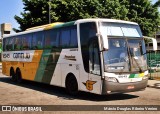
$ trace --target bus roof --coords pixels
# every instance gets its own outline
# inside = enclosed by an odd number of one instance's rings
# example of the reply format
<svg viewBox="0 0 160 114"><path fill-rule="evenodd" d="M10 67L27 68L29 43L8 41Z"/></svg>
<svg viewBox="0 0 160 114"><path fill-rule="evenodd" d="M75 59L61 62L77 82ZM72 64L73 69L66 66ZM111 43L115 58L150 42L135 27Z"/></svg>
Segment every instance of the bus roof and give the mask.
<svg viewBox="0 0 160 114"><path fill-rule="evenodd" d="M57 22L53 23L40 26L32 27L33 28L26 29L26 31L21 32L13 34L3 36L5 37L3 38L7 37L16 36L26 34L40 31L47 30L54 28L59 28L67 26L71 26L79 23L92 22L111 22L122 23L131 24L138 25L137 23L133 22L126 21L113 19L109 19L97 18L90 18L88 19L81 19L74 21L67 22L65 23L61 22Z"/></svg>
<svg viewBox="0 0 160 114"><path fill-rule="evenodd" d="M53 23L40 26L38 26L26 29L26 31L21 32L13 34L5 35L4 34L4 39L6 37L10 37L15 36L22 35L26 34L40 31L47 30L54 28L59 28L67 26L70 26L75 24L75 21L71 21L69 22L64 23L62 22L57 22Z"/></svg>
<svg viewBox="0 0 160 114"><path fill-rule="evenodd" d="M80 19L76 21L76 24L80 23L91 22L110 22L123 23L130 24L139 25L137 23L128 21L121 20L113 19L99 18L90 18L88 19Z"/></svg>
<svg viewBox="0 0 160 114"><path fill-rule="evenodd" d="M26 29L26 31L33 30L40 28L47 28L45 27L49 28L60 24L63 24L63 22L54 22L56 23L47 24L39 26L33 27Z"/></svg>

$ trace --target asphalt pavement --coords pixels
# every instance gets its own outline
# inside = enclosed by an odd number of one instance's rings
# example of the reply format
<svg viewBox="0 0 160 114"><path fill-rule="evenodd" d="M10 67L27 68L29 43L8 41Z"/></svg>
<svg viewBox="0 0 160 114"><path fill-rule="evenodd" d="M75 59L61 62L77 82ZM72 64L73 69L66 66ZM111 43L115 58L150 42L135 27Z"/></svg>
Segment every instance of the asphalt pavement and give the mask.
<svg viewBox="0 0 160 114"><path fill-rule="evenodd" d="M147 87L155 88L159 88L160 90L160 80L150 80L149 78Z"/></svg>

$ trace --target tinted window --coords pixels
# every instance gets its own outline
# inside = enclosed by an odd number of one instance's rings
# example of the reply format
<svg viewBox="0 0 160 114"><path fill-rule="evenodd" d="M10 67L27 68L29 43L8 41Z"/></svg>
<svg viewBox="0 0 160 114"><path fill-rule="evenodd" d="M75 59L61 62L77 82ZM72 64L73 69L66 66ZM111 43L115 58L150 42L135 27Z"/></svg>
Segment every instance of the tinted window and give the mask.
<svg viewBox="0 0 160 114"><path fill-rule="evenodd" d="M71 28L71 33L70 46L75 48L78 47L77 36L77 30L78 29L74 28L72 30Z"/></svg>
<svg viewBox="0 0 160 114"><path fill-rule="evenodd" d="M47 49L58 47L59 41L58 39L59 33L57 30L53 29L54 30L49 30L45 32L45 37L44 48Z"/></svg>
<svg viewBox="0 0 160 114"><path fill-rule="evenodd" d="M77 48L78 47L77 36L77 31L76 26L72 27L69 27L61 29L60 40L60 46L63 48Z"/></svg>
<svg viewBox="0 0 160 114"><path fill-rule="evenodd" d="M89 22L91 23L84 23L80 24L80 37L81 47L83 62L85 71L89 73L89 43L93 38L96 34L96 24L93 22Z"/></svg>
<svg viewBox="0 0 160 114"><path fill-rule="evenodd" d="M70 37L71 37L70 30L71 29L62 29L60 37L60 45L62 48L66 48L69 47Z"/></svg>
<svg viewBox="0 0 160 114"><path fill-rule="evenodd" d="M80 24L80 35L81 45L83 45L87 46L89 44L87 44L89 41L89 39L95 36L96 36L96 32L97 32L96 28L96 24L92 22L88 23L84 23Z"/></svg>
<svg viewBox="0 0 160 114"><path fill-rule="evenodd" d="M35 32L37 33L33 33L32 44L32 49L43 49L43 46L44 36L43 32Z"/></svg>
<svg viewBox="0 0 160 114"><path fill-rule="evenodd" d="M8 40L9 39L5 38L3 40L3 51L7 51L6 45L8 44Z"/></svg>
<svg viewBox="0 0 160 114"><path fill-rule="evenodd" d="M16 36L15 38L14 36L14 50L21 50L22 48L22 38L20 36Z"/></svg>
<svg viewBox="0 0 160 114"><path fill-rule="evenodd" d="M32 38L31 34L26 34L28 35L22 35L22 48L23 50L27 50L31 49L31 42Z"/></svg>
<svg viewBox="0 0 160 114"><path fill-rule="evenodd" d="M13 50L13 46L14 40L13 38L9 38L8 40L8 44L7 47L8 51L12 51Z"/></svg>

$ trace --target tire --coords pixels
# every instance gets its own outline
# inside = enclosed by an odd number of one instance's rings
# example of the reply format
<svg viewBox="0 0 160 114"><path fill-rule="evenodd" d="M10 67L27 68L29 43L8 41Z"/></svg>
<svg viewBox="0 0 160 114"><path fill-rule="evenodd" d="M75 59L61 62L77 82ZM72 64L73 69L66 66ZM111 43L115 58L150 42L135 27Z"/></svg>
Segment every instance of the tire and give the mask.
<svg viewBox="0 0 160 114"><path fill-rule="evenodd" d="M14 82L16 82L16 77L13 67L10 71L11 80Z"/></svg>
<svg viewBox="0 0 160 114"><path fill-rule="evenodd" d="M72 76L68 76L66 80L66 84L65 82L66 86L66 91L71 95L77 95L78 91L78 84L76 79L75 76L71 75Z"/></svg>
<svg viewBox="0 0 160 114"><path fill-rule="evenodd" d="M21 72L18 68L16 71L16 79L17 83L21 83L22 81Z"/></svg>

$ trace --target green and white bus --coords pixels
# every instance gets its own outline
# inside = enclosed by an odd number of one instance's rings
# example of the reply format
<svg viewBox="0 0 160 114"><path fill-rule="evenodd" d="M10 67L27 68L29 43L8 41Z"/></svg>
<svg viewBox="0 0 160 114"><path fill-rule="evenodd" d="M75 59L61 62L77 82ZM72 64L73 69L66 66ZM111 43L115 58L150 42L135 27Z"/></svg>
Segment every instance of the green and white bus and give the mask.
<svg viewBox="0 0 160 114"><path fill-rule="evenodd" d="M2 71L4 75L11 76L13 81L20 82L22 79L34 81L62 87L65 87L67 91L71 94L75 94L79 91L83 91L103 95L112 93L123 92L127 92L143 90L146 88L148 79L147 76L148 73L147 64L146 52L144 40L139 26L137 23L119 20L109 19L82 19L75 21L63 23L55 23L44 26L32 28L26 31L18 33L13 35L9 35L3 38L2 67Z"/></svg>

